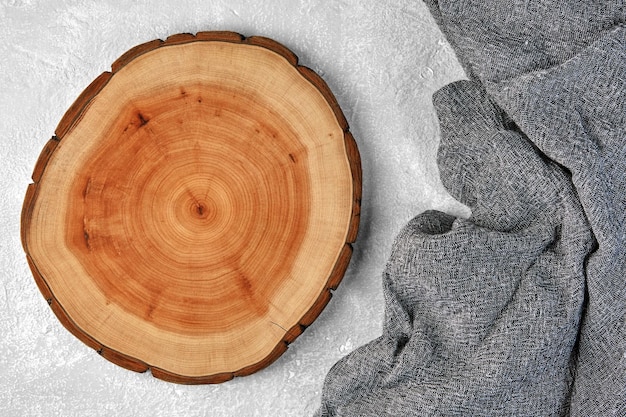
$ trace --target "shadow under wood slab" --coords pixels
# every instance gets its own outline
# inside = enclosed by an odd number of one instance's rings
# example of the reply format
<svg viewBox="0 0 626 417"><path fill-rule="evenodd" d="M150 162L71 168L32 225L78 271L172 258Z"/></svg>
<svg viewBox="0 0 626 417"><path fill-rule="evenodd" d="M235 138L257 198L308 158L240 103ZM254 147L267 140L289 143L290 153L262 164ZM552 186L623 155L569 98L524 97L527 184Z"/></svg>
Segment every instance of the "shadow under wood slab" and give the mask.
<svg viewBox="0 0 626 417"><path fill-rule="evenodd" d="M151 369L155 377L179 383L217 383L254 372L272 363L322 310L347 269L358 228L361 192L361 171L358 151L339 106L324 81L311 70L297 65L297 57L282 45L263 37L246 38L233 32L206 32L195 35L182 34L136 46L121 57L86 89L65 114L37 162L22 211L22 240L35 280L57 317L70 332L110 361L139 373Z"/></svg>

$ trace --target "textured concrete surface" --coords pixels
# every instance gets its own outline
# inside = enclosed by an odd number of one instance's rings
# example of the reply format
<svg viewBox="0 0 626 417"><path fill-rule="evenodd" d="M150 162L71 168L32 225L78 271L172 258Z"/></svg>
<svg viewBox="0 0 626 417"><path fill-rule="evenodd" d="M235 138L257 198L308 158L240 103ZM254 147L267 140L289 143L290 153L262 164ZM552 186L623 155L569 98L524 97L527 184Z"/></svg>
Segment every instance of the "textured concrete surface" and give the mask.
<svg viewBox="0 0 626 417"><path fill-rule="evenodd" d="M425 209L436 208L457 214L468 213L442 189L435 163L438 129L430 94L447 83L464 77L455 57L424 6L419 1L309 0L225 0L219 1L179 0L170 2L105 0L0 0L0 124L3 137L0 170L2 193L0 219L2 276L0 286L0 416L298 416L311 414L317 407L325 373L340 357L380 334L383 310L381 276L394 236L406 221ZM137 374L115 366L78 341L60 325L36 287L28 269L19 241L19 219L24 193L37 157L63 114L80 92L121 54L136 44L178 33L204 30L228 30L270 37L286 45L328 82L344 111L361 151L364 176L364 191L361 228L352 262L341 286L322 315L273 365L254 375L213 386L180 386L156 380L149 373Z"/></svg>

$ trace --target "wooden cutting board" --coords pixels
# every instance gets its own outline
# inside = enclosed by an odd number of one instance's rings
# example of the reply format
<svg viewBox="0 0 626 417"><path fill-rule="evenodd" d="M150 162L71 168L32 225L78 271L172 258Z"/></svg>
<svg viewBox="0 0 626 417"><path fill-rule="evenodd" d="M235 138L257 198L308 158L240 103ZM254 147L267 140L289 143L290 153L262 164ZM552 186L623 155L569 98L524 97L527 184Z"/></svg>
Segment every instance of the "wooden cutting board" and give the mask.
<svg viewBox="0 0 626 417"><path fill-rule="evenodd" d="M61 323L79 339L119 366L141 372L150 369L155 377L179 383L216 383L255 372L273 362L322 311L347 268L358 229L361 192L361 170L358 150L342 112L325 82L309 68L298 65L297 57L281 44L263 37L245 38L231 31L173 35L165 41L157 40L132 48L87 87L63 117L36 164L22 211L22 242L36 283Z"/></svg>

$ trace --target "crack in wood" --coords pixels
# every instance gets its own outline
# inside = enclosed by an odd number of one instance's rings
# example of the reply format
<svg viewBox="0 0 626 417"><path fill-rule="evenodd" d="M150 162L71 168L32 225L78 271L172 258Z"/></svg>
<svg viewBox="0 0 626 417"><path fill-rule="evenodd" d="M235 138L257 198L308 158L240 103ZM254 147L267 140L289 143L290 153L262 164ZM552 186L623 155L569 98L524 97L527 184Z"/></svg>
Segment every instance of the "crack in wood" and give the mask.
<svg viewBox="0 0 626 417"><path fill-rule="evenodd" d="M146 118L143 114L139 112L138 115L139 120L141 125L142 126L146 125L149 121L151 119Z"/></svg>
<svg viewBox="0 0 626 417"><path fill-rule="evenodd" d="M288 330L284 328L284 327L277 323L272 321L270 321L270 323L275 325L282 329L283 331L287 332Z"/></svg>

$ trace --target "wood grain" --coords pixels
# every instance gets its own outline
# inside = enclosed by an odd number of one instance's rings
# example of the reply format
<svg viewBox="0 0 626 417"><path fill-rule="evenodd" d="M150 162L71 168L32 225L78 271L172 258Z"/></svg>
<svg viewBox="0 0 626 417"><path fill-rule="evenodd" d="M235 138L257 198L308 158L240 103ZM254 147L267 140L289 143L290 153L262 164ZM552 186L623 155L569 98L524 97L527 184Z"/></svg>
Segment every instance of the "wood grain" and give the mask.
<svg viewBox="0 0 626 417"><path fill-rule="evenodd" d="M35 281L61 323L73 334L113 363L140 373L150 368L155 378L184 384L217 383L256 372L274 362L321 312L347 269L358 230L361 199L361 169L358 149L345 118L327 84L310 69L299 66L297 56L279 42L263 37L246 37L233 32L201 32L196 35L179 34L133 47L113 63L111 72L105 72L90 84L65 114L37 162L23 205L21 238Z"/></svg>

